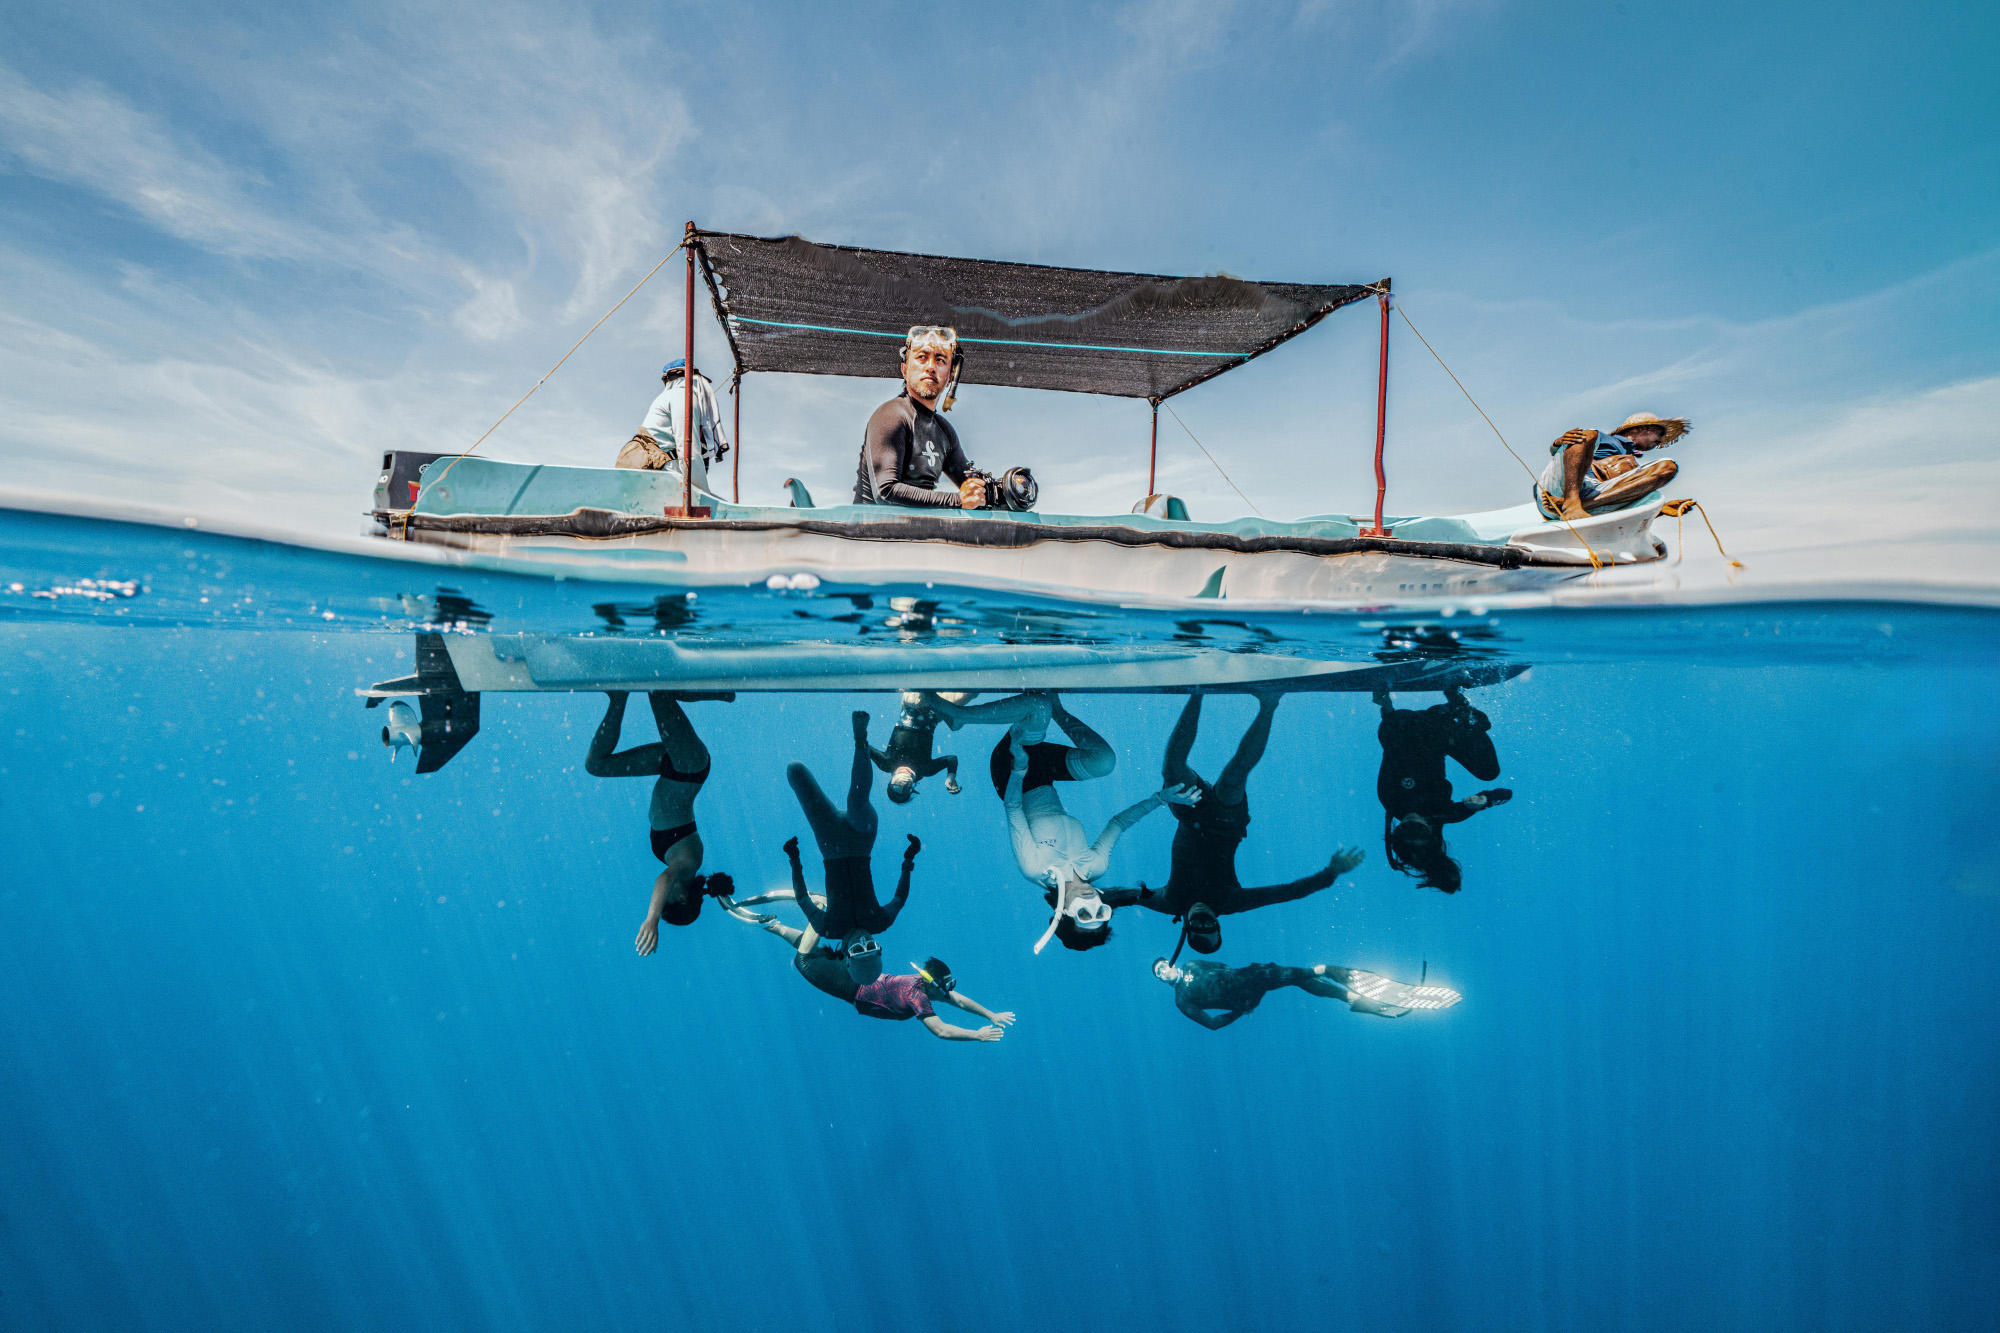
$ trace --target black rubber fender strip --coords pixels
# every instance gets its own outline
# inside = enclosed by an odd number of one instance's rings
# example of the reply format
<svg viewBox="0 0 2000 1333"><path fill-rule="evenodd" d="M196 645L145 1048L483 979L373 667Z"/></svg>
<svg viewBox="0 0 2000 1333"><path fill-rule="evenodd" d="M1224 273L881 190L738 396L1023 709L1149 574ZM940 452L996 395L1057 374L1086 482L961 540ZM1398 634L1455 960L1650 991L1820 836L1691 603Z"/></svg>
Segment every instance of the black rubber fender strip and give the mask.
<svg viewBox="0 0 2000 1333"><path fill-rule="evenodd" d="M617 539L680 530L746 532L792 531L852 540L903 542L947 542L964 546L1018 549L1044 542L1101 542L1132 548L1158 547L1249 554L1278 553L1329 556L1375 553L1453 560L1505 569L1518 568L1530 563L1526 552L1513 546L1413 541L1382 538L1245 537L1232 533L1142 529L1120 525L1062 526L1000 520L916 515L887 521L854 524L802 519L789 521L667 518L581 507L567 515L487 515L375 514L394 533L404 530L507 536L564 536L589 540Z"/></svg>

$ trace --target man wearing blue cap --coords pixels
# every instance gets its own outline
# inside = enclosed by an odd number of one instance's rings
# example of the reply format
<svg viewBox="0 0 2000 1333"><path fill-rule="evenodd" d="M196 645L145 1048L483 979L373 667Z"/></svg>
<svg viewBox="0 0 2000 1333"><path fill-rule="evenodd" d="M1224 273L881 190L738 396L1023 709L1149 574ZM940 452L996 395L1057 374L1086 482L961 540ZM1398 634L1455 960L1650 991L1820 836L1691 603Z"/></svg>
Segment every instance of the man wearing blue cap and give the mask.
<svg viewBox="0 0 2000 1333"><path fill-rule="evenodd" d="M616 461L615 467L655 470L679 468L680 416L683 408L684 390L681 379L685 362L678 357L662 368L663 391L652 403L642 427L622 449ZM709 380L696 369L694 373L693 393L694 411L699 431L699 447L694 460L693 485L707 490L707 469L720 462L730 448L721 426L714 392Z"/></svg>

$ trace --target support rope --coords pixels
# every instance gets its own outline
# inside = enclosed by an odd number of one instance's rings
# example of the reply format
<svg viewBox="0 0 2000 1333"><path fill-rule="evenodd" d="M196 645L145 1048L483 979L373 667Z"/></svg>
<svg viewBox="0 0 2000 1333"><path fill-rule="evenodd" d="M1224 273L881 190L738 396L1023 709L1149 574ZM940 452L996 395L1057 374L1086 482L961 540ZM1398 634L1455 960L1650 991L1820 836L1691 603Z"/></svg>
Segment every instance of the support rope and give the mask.
<svg viewBox="0 0 2000 1333"><path fill-rule="evenodd" d="M1262 512L1230 477L1213 456L1178 416L1169 404L1162 402L1159 406L1163 406L1203 453L1224 479L1259 517L1265 517Z"/></svg>
<svg viewBox="0 0 2000 1333"><path fill-rule="evenodd" d="M1409 318L1402 303L1393 302L1393 307L1413 333L1433 356L1511 455L1530 477L1532 483L1539 489L1540 479L1508 442L1490 417L1471 395L1456 375ZM1602 571L1606 564L1577 530L1572 522L1558 511L1558 519L1566 526L1588 555L1594 572Z"/></svg>
<svg viewBox="0 0 2000 1333"><path fill-rule="evenodd" d="M435 480L422 486L406 514L414 511L423 493L442 481L462 458L470 455L565 364L592 334L636 294L677 253L686 246L684 241L678 244L623 297L606 312L556 363L463 453L453 458ZM691 373L692 367L684 369L683 374Z"/></svg>

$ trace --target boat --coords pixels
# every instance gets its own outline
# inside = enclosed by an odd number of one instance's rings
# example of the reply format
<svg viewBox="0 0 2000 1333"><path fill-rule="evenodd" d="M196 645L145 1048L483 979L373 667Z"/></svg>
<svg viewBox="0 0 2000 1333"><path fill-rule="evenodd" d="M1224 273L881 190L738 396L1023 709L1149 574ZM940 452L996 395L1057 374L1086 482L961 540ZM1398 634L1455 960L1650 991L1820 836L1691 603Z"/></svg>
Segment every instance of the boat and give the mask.
<svg viewBox="0 0 2000 1333"><path fill-rule="evenodd" d="M703 230L687 224L687 361L692 362L696 282L705 287L730 349L739 428L742 379L753 372L879 377L908 327L948 323L967 352L962 382L1146 399L1151 404L1155 463L1159 408L1171 398L1275 350L1342 308L1373 299L1381 312L1374 513L1197 523L1175 497L1156 495L1151 464L1147 492L1127 513L1064 516L1025 510L916 510L880 505L819 504L794 480L789 507L740 504L740 428L729 500L675 472L505 463L467 454L385 453L369 518L372 535L627 579L755 584L804 576L867 585L930 579L1094 599L1165 601L1212 598L1348 606L1532 591L1584 576L1603 566L1650 563L1666 553L1650 526L1667 503L1657 491L1625 508L1570 522L1548 520L1533 501L1487 512L1444 517L1386 515L1383 455L1391 283L1320 285L1108 272L874 250ZM847 454L855 432L843 430L827 446Z"/></svg>
<svg viewBox="0 0 2000 1333"><path fill-rule="evenodd" d="M359 691L369 705L408 699L383 741L417 740L420 773L435 772L478 731L482 693L665 690L1187 693L1252 689L1421 692L1499 684L1525 665L1304 655L1158 639L1114 642L1021 641L925 624L922 589L942 585L1096 604L1213 609L1220 600L1344 610L1534 592L1608 566L1649 562L1666 553L1649 528L1666 503L1657 492L1627 507L1573 522L1549 522L1534 503L1445 518L1385 514L1386 384L1391 283L1317 285L1076 270L865 249L700 230L687 225L686 364L692 364L696 285L705 287L730 349L738 425L728 499L678 472L508 463L465 453L385 452L368 521L374 537L450 548L495 567L663 591L662 605L710 588L843 597L888 613L894 636L835 641L765 623L735 639L688 635L670 615L637 630L613 614L600 634L417 632L417 673ZM978 512L816 502L802 483L788 480L789 506L740 503L741 381L752 372L880 377L909 327L946 323L967 350L962 382L1147 399L1152 409L1152 463L1157 461L1158 410L1171 398L1277 349L1342 308L1373 299L1381 315L1373 514L1199 522L1153 484L1129 512L1085 516L1036 512L1031 482L995 493L1015 503ZM847 456L855 431L827 443Z"/></svg>

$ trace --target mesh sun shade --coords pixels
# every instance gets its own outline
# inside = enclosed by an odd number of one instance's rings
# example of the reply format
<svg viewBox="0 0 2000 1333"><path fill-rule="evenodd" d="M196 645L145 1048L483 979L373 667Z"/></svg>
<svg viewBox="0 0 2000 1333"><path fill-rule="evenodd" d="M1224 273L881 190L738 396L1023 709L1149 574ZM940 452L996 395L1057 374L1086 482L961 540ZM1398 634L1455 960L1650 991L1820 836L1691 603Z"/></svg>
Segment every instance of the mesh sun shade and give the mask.
<svg viewBox="0 0 2000 1333"><path fill-rule="evenodd" d="M1260 283L1225 277L1175 277L1069 269L821 245L798 239L697 232L699 251L741 370L894 378L900 341L913 324L944 324L957 329L966 358L963 382L1153 399L1168 397L1226 371L1306 330L1337 308L1372 294L1369 286Z"/></svg>

